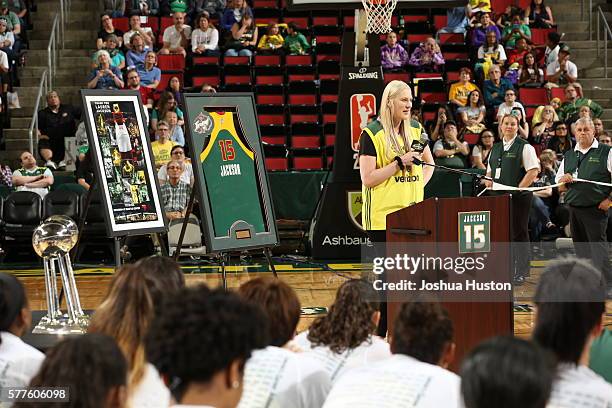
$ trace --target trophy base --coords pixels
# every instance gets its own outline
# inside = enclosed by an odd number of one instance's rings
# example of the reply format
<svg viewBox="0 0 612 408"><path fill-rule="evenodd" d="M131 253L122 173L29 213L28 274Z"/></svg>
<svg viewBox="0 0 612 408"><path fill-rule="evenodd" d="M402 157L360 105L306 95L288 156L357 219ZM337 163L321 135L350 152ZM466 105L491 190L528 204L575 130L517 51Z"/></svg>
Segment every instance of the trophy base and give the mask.
<svg viewBox="0 0 612 408"><path fill-rule="evenodd" d="M89 317L85 315L79 317L75 320L71 320L67 315L63 315L57 318L52 319L47 316L43 317L32 331L33 334L54 334L59 335L82 334L86 333L89 323Z"/></svg>

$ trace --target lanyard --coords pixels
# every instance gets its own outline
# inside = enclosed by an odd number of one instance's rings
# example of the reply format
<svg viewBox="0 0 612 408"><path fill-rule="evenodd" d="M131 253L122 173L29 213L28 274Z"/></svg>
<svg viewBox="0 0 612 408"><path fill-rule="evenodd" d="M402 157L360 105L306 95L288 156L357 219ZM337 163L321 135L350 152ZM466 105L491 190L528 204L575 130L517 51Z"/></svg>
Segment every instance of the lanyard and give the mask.
<svg viewBox="0 0 612 408"><path fill-rule="evenodd" d="M589 148L589 150L584 154L580 158L580 152L577 151L577 157L578 161L576 171L577 174L582 163L589 155L594 149L593 148Z"/></svg>

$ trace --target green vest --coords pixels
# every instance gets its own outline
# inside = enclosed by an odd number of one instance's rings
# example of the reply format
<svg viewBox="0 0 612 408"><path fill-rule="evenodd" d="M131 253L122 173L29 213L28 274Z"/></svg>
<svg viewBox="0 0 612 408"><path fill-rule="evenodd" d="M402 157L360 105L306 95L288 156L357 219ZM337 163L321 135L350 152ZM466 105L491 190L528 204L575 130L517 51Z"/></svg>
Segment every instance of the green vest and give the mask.
<svg viewBox="0 0 612 408"><path fill-rule="evenodd" d="M518 187L520 182L526 174L525 168L521 165L523 149L527 141L517 136L508 151L503 151L503 141L495 143L491 151L489 158L489 162L491 169L491 174L495 182L509 186ZM501 166L501 173L499 178L495 178L497 170Z"/></svg>
<svg viewBox="0 0 612 408"><path fill-rule="evenodd" d="M599 144L598 148L591 148L586 155L574 150L567 151L564 156L564 173L574 174L577 169L577 177L582 179L601 182L610 183L611 177L607 167L607 161L610 150L610 146ZM568 185L568 190L565 196L565 202L571 206L580 207L588 207L597 206L611 191L610 187L607 187L589 183L577 182Z"/></svg>

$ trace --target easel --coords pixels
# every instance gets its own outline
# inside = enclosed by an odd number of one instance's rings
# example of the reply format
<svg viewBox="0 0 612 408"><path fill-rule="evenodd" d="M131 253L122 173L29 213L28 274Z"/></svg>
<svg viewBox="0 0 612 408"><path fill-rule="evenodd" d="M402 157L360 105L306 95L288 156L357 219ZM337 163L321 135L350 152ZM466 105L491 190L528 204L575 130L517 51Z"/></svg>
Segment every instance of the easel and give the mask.
<svg viewBox="0 0 612 408"><path fill-rule="evenodd" d="M192 212L196 193L197 185L194 185L192 189L190 197L179 235L179 238L176 249L174 253L174 258L177 262L182 248L183 241L190 215ZM221 267L223 289L227 292L227 277L226 264L229 264L230 258L230 252L222 251L215 254ZM278 276L272 259L270 247L263 247L263 252L269 264L275 278L278 278Z"/></svg>

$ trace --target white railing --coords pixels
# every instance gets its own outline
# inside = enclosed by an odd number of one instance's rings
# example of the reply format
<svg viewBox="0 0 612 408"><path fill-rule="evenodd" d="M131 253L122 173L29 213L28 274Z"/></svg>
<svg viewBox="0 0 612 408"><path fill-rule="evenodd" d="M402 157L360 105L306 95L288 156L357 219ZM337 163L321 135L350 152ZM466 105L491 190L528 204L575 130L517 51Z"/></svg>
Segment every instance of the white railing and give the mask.
<svg viewBox="0 0 612 408"><path fill-rule="evenodd" d="M601 45L603 45L604 63L604 78L608 78L608 40L612 40L612 31L607 21L604 13L600 6L597 6L596 11L596 42L597 56L599 57L601 54Z"/></svg>

